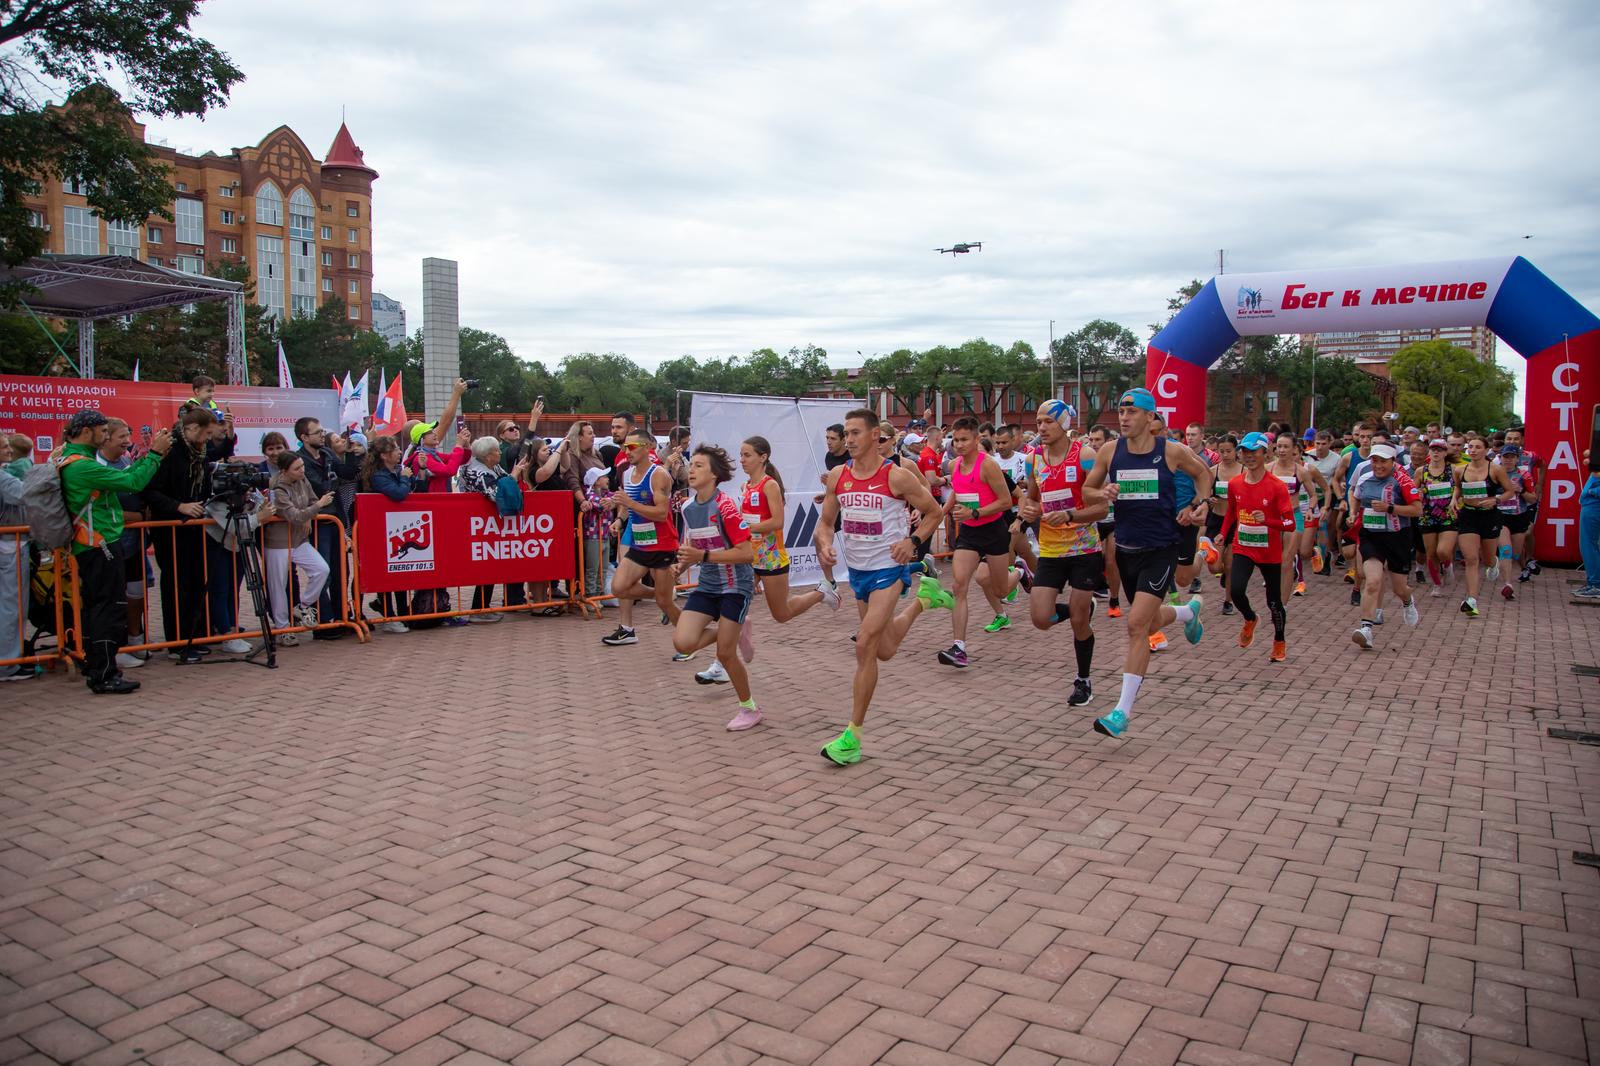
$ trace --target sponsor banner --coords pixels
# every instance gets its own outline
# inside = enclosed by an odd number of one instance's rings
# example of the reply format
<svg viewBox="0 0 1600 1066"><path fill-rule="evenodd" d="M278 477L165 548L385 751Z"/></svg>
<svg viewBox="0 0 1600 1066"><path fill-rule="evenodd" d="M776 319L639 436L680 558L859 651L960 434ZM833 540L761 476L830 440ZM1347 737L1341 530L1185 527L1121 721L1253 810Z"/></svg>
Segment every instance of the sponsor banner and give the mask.
<svg viewBox="0 0 1600 1066"><path fill-rule="evenodd" d="M1588 476L1582 456L1590 441L1593 413L1600 402L1600 331L1593 331L1531 357L1527 365L1527 424L1525 445L1543 458L1539 516L1533 528L1536 558L1548 562L1581 563L1578 529L1581 493Z"/></svg>
<svg viewBox="0 0 1600 1066"><path fill-rule="evenodd" d="M363 592L389 592L535 581L568 580L575 575L574 518L570 494L526 491L521 515L499 516L494 505L477 493L414 493L400 502L374 492L356 496L355 551Z"/></svg>
<svg viewBox="0 0 1600 1066"><path fill-rule="evenodd" d="M42 462L61 441L60 430L76 411L93 408L129 423L133 433L133 455L142 454L155 429L174 427L181 405L193 395L187 384L109 379L0 375L0 432L21 433L35 439L35 462ZM218 385L213 402L233 414L239 456L260 456L259 439L268 431L279 431L294 447L293 423L302 416L315 417L326 425L337 425L339 410L337 393L329 389L291 389Z"/></svg>
<svg viewBox="0 0 1600 1066"><path fill-rule="evenodd" d="M1221 275L1214 280L1218 299L1234 330L1244 336L1471 325L1485 326L1489 310L1512 263L1511 257L1365 268L1333 269Z"/></svg>
<svg viewBox="0 0 1600 1066"><path fill-rule="evenodd" d="M1147 351L1147 387L1155 397L1158 411L1173 431L1172 436L1180 441L1183 427L1193 421L1205 422L1207 372L1205 368L1152 348Z"/></svg>

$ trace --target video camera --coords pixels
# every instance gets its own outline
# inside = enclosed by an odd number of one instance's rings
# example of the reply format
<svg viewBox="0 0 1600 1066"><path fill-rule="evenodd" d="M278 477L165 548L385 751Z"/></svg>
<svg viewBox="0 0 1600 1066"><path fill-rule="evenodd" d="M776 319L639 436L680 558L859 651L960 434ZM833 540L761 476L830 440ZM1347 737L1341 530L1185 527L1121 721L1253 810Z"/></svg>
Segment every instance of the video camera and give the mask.
<svg viewBox="0 0 1600 1066"><path fill-rule="evenodd" d="M266 491L270 486L270 476L250 463L237 460L219 460L212 463L210 468L213 497L231 497L242 501L251 490Z"/></svg>

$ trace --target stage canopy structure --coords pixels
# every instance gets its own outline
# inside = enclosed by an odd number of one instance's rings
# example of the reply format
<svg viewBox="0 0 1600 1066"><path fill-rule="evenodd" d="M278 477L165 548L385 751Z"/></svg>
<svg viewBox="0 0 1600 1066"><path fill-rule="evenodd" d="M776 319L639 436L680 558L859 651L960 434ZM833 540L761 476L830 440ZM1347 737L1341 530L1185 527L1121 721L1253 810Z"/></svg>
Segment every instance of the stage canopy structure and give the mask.
<svg viewBox="0 0 1600 1066"><path fill-rule="evenodd" d="M125 256L75 255L43 255L11 267L0 267L0 286L21 286L20 304L32 315L71 319L78 323L78 370L81 377L94 378L95 321L159 308L209 302L226 302L228 307L227 377L230 385L247 385L244 339L244 283L177 271Z"/></svg>

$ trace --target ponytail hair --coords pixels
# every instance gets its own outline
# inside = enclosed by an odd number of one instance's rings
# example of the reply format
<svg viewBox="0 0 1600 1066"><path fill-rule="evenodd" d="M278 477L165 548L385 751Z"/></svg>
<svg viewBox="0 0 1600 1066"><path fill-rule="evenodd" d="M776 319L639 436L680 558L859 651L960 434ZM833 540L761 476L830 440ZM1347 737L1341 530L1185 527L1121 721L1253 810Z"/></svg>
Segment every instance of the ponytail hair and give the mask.
<svg viewBox="0 0 1600 1066"><path fill-rule="evenodd" d="M753 436L745 439L743 443L750 446L759 456L763 457L765 474L777 483L781 493L785 491L783 481L777 469L770 459L772 449L767 439L761 436Z"/></svg>

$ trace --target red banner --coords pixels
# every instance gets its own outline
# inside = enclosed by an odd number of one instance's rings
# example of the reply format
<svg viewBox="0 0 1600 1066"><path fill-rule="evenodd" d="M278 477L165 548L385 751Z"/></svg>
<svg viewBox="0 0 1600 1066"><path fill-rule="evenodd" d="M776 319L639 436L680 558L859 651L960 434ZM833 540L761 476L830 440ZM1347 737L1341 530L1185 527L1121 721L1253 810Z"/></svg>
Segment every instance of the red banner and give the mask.
<svg viewBox="0 0 1600 1066"><path fill-rule="evenodd" d="M193 395L188 384L120 380L0 375L0 432L24 434L35 440L34 460L41 463L61 441L60 432L73 413L90 407L127 422L133 431L133 455L142 454L154 430L174 427L181 405ZM238 438L237 455L258 457L260 438L269 431L283 432L291 447L297 447L292 425L303 415L319 419L326 427L339 425L338 395L331 390L218 385L213 402L232 413Z"/></svg>
<svg viewBox="0 0 1600 1066"><path fill-rule="evenodd" d="M389 592L535 581L570 580L576 576L575 527L572 498L567 492L525 492L523 513L503 517L486 498L475 493L416 493L399 502L377 493L358 494L356 505L355 546L361 591Z"/></svg>

